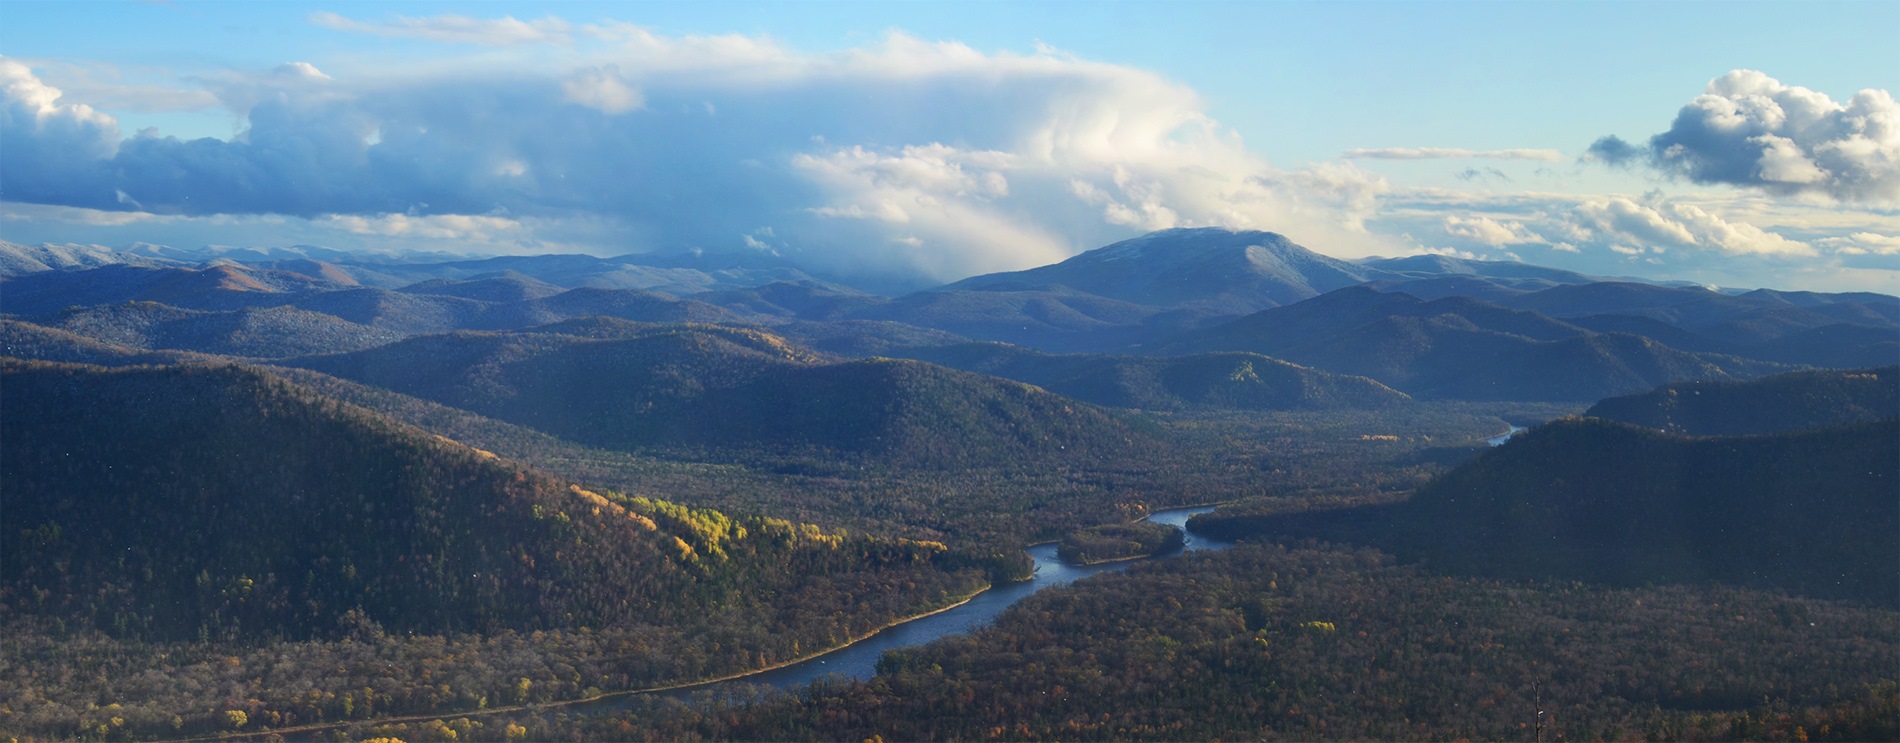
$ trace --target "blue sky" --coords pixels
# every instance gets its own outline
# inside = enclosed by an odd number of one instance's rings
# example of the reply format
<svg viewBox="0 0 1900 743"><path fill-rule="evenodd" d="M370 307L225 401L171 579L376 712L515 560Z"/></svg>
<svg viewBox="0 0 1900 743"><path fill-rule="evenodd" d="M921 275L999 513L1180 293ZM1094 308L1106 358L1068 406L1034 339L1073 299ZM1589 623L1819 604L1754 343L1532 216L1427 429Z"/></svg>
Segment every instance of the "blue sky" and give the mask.
<svg viewBox="0 0 1900 743"><path fill-rule="evenodd" d="M1157 227L1213 224L1281 231L1313 249L1345 257L1429 251L1724 285L1900 292L1900 58L1892 50L1900 3L650 3L7 3L1 4L0 237L23 242L238 244L503 252L768 251L831 270L938 280L1037 265Z"/></svg>

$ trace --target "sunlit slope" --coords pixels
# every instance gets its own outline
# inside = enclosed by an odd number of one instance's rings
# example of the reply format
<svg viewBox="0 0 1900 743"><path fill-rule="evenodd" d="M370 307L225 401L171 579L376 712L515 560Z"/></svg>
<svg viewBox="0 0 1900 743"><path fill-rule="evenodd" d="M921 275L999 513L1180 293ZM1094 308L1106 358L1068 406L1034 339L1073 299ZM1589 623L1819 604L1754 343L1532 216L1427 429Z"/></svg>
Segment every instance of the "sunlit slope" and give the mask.
<svg viewBox="0 0 1900 743"><path fill-rule="evenodd" d="M1088 354L1054 355L1002 344L973 343L931 348L908 349L900 352L907 357L1027 382L1079 400L1114 407L1165 410L1204 408L1256 410L1294 410L1351 408L1383 408L1408 402L1409 397L1371 379L1316 370L1257 354L1241 352L1210 353L1176 357L1153 357Z"/></svg>
<svg viewBox="0 0 1900 743"><path fill-rule="evenodd" d="M1272 232L1230 230L1222 228L1166 229L1089 251L1059 263L1022 271L977 276L951 284L947 290L993 290L1064 287L1118 300L1157 307L1197 307L1231 315L1297 302L1322 293L1376 279L1397 277L1390 272L1321 255Z"/></svg>
<svg viewBox="0 0 1900 743"><path fill-rule="evenodd" d="M234 310L190 310L152 302L128 302L67 310L47 320L60 328L96 340L144 349L167 349L245 357L272 358L352 351L388 343L402 337L393 331L367 327L327 314L285 306L249 308Z"/></svg>
<svg viewBox="0 0 1900 743"><path fill-rule="evenodd" d="M114 632L159 638L327 636L344 631L353 611L392 630L429 632L704 623L706 616L775 594L795 603L802 580L885 572L908 589L880 592L910 602L955 582L929 564L941 548L913 543L828 536L778 520L736 519L655 501L603 497L246 368L198 366L117 370L8 360L4 368L0 495L10 533L1 543L0 599L13 612L92 624Z"/></svg>

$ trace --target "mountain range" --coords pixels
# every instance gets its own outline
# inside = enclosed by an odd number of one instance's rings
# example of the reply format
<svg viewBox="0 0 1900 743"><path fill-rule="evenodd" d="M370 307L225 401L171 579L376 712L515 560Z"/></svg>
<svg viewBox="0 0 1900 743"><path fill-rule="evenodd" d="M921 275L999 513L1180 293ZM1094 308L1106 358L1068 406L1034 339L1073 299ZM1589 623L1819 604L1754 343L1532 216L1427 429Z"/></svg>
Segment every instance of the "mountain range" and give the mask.
<svg viewBox="0 0 1900 743"><path fill-rule="evenodd" d="M81 247L1 245L0 311L24 321L126 346L274 358L367 349L413 335L468 330L516 330L585 317L758 326L833 354L949 360L970 340L1004 343L1032 352L1126 357L1248 352L1326 372L1364 377L1422 399L1593 401L1683 379L1737 380L1809 366L1841 368L1879 366L1900 361L1900 298L1870 293L1720 292L1697 286L1636 283L1517 263L1425 256L1347 261L1325 257L1272 233L1198 228L1166 230L1108 246L1038 269L977 277L893 298L815 278L770 255L526 256L429 262L361 257L315 248L190 253L140 245L130 252ZM988 363L986 372L1077 391L1084 388L1022 365ZM1202 405L1136 396L1095 395L1109 404ZM1100 367L1104 375L1126 372L1130 361Z"/></svg>
<svg viewBox="0 0 1900 743"><path fill-rule="evenodd" d="M841 282L772 255L512 256L358 255L311 246L259 249L0 245L0 673L0 739L195 739L252 734L345 739L661 739L717 736L718 727L640 727L675 699L601 699L786 665L1038 573L1025 544L1060 542L1071 557L1107 561L1168 548L1170 527L1128 524L1176 505L1228 503L1190 523L1208 534L1307 543L1204 552L1046 595L957 640L1013 681L1037 666L1076 672L996 699L1101 698L1102 682L1149 701L1154 688L1224 689L1221 705L1142 710L1154 727L1111 728L1095 712L1051 728L933 727L984 737L1181 737L1181 716L1226 709L1255 732L1356 692L1402 649L1413 685L1375 687L1393 726L1361 729L1307 717L1312 734L1413 737L1420 692L1444 710L1536 696L1541 677L1564 684L1573 710L1614 694L1648 722L1591 734L1757 738L1754 713L1870 703L1800 720L1819 736L1891 737L1892 679L1859 671L1885 655L1844 638L1882 636L1900 599L1900 298L1877 294L1715 290L1436 255L1338 261L1271 233L1181 228L1116 243L1057 264L898 294ZM881 662L960 719L989 719L926 654L898 653ZM1734 687L1705 688L1771 628L1818 659L1782 654ZM1454 635L1473 653L1497 648L1498 627L1533 639L1481 680L1433 648ZM1587 615L1620 644L1584 659L1555 627ZM1100 625L1049 623L1099 585L1144 586L1084 611ZM1109 675L1061 654L1060 633L1086 633ZM1733 710L1727 727L1684 727L1685 710ZM1636 648L1666 648L1635 681L1622 662ZM1887 619L1833 627L1822 644L1805 628L1871 612ZM1258 724L1260 689L1286 691L1267 726ZM1825 696L1784 680L1824 668ZM782 696L815 704L849 682Z"/></svg>
<svg viewBox="0 0 1900 743"><path fill-rule="evenodd" d="M785 450L874 455L881 461L935 467L1027 460L1084 461L1130 455L1160 445L1096 409L1026 385L914 361L884 359L836 360L760 330L719 326L639 324L601 318L526 331L429 335L355 353L293 359L286 363L457 407L597 446L620 449Z"/></svg>

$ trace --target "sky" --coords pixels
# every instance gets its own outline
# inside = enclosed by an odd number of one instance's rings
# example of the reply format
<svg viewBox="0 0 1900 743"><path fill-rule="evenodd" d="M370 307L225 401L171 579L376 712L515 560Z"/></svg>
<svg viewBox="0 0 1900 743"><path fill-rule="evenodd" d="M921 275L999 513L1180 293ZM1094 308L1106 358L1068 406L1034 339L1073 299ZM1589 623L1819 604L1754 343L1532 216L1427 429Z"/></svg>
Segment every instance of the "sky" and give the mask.
<svg viewBox="0 0 1900 743"><path fill-rule="evenodd" d="M365 251L767 253L828 273L923 285L1045 264L1151 230L1202 225L1274 231L1337 258L1435 253L1722 286L1900 293L1900 3L1537 2L569 3L42 2L0 1L0 239L28 243L278 246L310 244Z"/></svg>

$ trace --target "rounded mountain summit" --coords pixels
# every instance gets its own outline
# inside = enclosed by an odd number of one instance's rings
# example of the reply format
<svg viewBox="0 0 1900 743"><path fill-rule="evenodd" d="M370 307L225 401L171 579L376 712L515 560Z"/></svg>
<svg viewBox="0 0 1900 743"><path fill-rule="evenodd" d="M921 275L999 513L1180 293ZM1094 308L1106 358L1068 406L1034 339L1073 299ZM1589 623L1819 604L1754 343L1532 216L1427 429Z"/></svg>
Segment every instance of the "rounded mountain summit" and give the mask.
<svg viewBox="0 0 1900 743"><path fill-rule="evenodd" d="M1246 313L1297 302L1340 288L1397 276L1387 271L1321 255L1276 233L1209 227L1162 230L1092 250L1055 264L1022 271L982 275L954 283L941 290L1021 291L1066 288L1144 305L1212 310L1223 314Z"/></svg>

